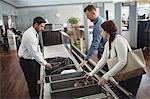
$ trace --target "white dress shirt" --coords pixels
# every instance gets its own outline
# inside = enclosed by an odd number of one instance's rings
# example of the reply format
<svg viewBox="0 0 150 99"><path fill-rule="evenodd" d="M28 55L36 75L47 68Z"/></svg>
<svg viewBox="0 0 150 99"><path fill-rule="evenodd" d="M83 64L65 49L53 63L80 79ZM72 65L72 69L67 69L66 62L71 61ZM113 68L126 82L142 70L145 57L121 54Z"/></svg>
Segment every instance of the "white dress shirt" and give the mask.
<svg viewBox="0 0 150 99"><path fill-rule="evenodd" d="M117 56L119 61L114 65L116 66L112 66L114 67L108 71L108 72L103 75L103 76L107 81L111 76L115 76L120 70L122 70L125 65L126 65L127 61L127 56L128 50L127 43L128 43L126 39L119 35L117 35L114 40L111 44L110 57L111 58ZM103 68L106 63L106 61L109 57L109 42L106 42L104 50L102 57L99 61L95 67L89 74L91 76L93 76L98 70Z"/></svg>
<svg viewBox="0 0 150 99"><path fill-rule="evenodd" d="M38 36L39 36L37 32L33 27L32 25L31 27L24 32L22 39L21 45L20 45L18 53L19 57L21 57L27 59L34 59L40 64L45 66L47 63L44 59L41 52L39 44L39 40Z"/></svg>

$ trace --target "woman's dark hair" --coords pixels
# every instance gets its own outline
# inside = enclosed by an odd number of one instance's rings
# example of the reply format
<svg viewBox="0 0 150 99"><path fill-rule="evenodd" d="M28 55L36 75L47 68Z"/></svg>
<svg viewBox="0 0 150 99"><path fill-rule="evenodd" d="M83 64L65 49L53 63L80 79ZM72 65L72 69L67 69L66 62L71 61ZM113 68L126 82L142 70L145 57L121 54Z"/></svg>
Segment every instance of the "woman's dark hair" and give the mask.
<svg viewBox="0 0 150 99"><path fill-rule="evenodd" d="M46 23L45 19L41 17L37 16L39 17L35 17L33 21L33 26L36 22L39 26L41 23Z"/></svg>
<svg viewBox="0 0 150 99"><path fill-rule="evenodd" d="M115 21L109 20L105 21L101 26L103 29L103 30L110 34L109 43L109 49L111 49L111 43L115 38L117 30L117 27L114 22Z"/></svg>

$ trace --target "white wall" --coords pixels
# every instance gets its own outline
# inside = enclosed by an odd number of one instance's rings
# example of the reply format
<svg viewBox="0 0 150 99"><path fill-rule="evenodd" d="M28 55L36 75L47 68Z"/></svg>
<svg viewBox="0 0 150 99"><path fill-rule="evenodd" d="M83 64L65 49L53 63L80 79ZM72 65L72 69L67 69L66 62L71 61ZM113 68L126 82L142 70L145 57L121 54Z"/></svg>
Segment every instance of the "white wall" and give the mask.
<svg viewBox="0 0 150 99"><path fill-rule="evenodd" d="M114 18L114 3L105 3L105 13L106 15L106 10L108 10L109 16L109 20L113 20Z"/></svg>
<svg viewBox="0 0 150 99"><path fill-rule="evenodd" d="M11 16L11 15L15 16L16 14L16 8L8 4L1 1L0 2L0 21L4 22L3 21L3 16Z"/></svg>
<svg viewBox="0 0 150 99"><path fill-rule="evenodd" d="M32 23L34 17L39 16L44 17L42 18L48 19L49 23L56 24L61 24L66 23L69 18L72 17L76 17L80 19L81 24L83 24L83 10L82 5L69 5L65 6L53 6L37 7L21 8L17 8L18 13L17 14L17 28L22 29L20 30L24 30L29 27Z"/></svg>
<svg viewBox="0 0 150 99"><path fill-rule="evenodd" d="M16 15L16 8L8 4L1 1L0 2L0 10L1 8L0 13L1 17L3 15Z"/></svg>

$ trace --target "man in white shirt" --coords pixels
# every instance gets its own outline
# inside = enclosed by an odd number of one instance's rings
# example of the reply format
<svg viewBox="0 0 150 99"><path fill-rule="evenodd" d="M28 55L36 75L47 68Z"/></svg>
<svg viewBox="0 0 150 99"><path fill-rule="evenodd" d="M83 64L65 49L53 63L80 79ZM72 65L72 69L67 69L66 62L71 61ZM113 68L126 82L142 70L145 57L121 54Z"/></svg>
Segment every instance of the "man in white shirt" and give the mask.
<svg viewBox="0 0 150 99"><path fill-rule="evenodd" d="M45 21L42 17L35 17L33 21L33 25L25 31L23 35L21 44L19 49L18 54L20 58L20 64L23 71L28 85L29 91L29 93L32 99L38 99L39 95L38 97L37 83L37 76L36 74L38 66L42 65L49 69L52 68L51 64L47 63L44 59L42 55L39 43L39 32L43 30L46 22Z"/></svg>

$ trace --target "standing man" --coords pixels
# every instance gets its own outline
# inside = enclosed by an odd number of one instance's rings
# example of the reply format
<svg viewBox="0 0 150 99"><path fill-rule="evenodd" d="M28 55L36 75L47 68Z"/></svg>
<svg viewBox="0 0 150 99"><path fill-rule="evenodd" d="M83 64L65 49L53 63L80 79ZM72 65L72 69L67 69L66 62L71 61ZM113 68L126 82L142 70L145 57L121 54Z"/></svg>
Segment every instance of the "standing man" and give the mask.
<svg viewBox="0 0 150 99"><path fill-rule="evenodd" d="M98 50L98 56L97 54L99 61L102 55L104 50L104 46L107 40L102 38L101 33L101 27L100 29L101 24L105 21L102 17L97 15L96 11L96 7L92 5L88 5L84 10L85 13L87 17L90 21L94 23L93 34L93 38L92 43L88 52L87 51L87 55L85 59L81 62L80 66L82 67L86 64L88 59L90 59L95 51Z"/></svg>
<svg viewBox="0 0 150 99"><path fill-rule="evenodd" d="M45 21L42 17L35 17L33 21L33 25L25 31L23 35L21 44L19 49L18 54L20 58L20 64L25 76L29 90L29 93L31 97L31 99L38 99L39 95L38 96L37 83L37 76L36 74L38 66L41 65L45 66L45 67L50 69L51 68L52 68L51 64L47 63L44 59L41 52L39 42L39 32L43 30L46 22Z"/></svg>

